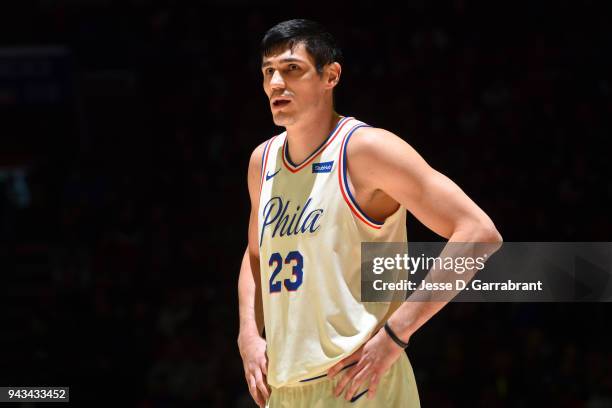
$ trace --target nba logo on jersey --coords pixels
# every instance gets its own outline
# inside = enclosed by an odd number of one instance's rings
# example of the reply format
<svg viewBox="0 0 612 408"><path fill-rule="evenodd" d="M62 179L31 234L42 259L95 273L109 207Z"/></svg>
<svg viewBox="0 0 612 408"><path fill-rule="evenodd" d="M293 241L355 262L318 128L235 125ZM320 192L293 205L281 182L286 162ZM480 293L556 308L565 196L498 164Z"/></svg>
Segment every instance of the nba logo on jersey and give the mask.
<svg viewBox="0 0 612 408"><path fill-rule="evenodd" d="M312 168L312 173L330 173L332 169L334 161L329 161L327 162L313 163Z"/></svg>

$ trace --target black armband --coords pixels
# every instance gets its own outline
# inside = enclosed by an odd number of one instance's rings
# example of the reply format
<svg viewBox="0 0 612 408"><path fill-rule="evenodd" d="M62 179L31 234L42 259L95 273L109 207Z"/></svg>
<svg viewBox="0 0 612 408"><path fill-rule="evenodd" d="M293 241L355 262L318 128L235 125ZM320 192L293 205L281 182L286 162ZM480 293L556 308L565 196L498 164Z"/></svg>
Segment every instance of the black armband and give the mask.
<svg viewBox="0 0 612 408"><path fill-rule="evenodd" d="M407 341L406 343L399 339L398 337L389 326L387 321L385 323L384 328L387 333L392 340L399 346L404 349L408 347L409 343Z"/></svg>

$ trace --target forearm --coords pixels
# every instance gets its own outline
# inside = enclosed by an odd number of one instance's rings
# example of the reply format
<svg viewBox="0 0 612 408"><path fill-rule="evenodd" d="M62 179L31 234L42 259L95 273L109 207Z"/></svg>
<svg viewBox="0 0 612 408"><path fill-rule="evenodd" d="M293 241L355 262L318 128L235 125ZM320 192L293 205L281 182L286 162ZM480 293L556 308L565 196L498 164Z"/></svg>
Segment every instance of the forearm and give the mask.
<svg viewBox="0 0 612 408"><path fill-rule="evenodd" d="M246 249L241 266L238 282L239 314L239 338L262 334L264 325L261 298L259 271L259 264L253 265L248 248Z"/></svg>
<svg viewBox="0 0 612 408"><path fill-rule="evenodd" d="M434 300L421 300L432 294L427 292L423 298L423 293L418 294L415 299L410 299L403 303L388 319L389 324L401 340L406 341L425 323L448 303L459 291L454 292L446 292L442 295L433 295ZM502 238L494 228L467 228L454 232L439 257L443 259L459 257L469 257L476 258L485 256L489 257L501 247ZM432 268L424 279L429 282L444 282L456 278L447 271ZM470 281L477 270L471 270L461 276L462 280Z"/></svg>

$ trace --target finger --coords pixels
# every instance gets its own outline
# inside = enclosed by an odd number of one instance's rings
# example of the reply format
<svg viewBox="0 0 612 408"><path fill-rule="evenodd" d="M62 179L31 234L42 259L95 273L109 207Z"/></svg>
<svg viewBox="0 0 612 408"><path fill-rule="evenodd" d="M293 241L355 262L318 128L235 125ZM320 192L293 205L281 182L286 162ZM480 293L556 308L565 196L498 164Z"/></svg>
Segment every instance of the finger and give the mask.
<svg viewBox="0 0 612 408"><path fill-rule="evenodd" d="M378 385L380 378L375 372L370 379L369 391L368 392L367 398L370 399L374 398L375 396Z"/></svg>
<svg viewBox="0 0 612 408"><path fill-rule="evenodd" d="M262 406L262 405L264 402L263 398L259 395L259 392L256 387L252 389L250 389L250 393L254 401L258 406Z"/></svg>
<svg viewBox="0 0 612 408"><path fill-rule="evenodd" d="M266 385L266 387L268 395L269 397L271 390L270 392L270 387L268 386L267 381L266 379L268 374L267 371L267 359L265 356L262 360L261 358L260 365L261 371L265 377L264 378L264 382Z"/></svg>
<svg viewBox="0 0 612 408"><path fill-rule="evenodd" d="M354 353L339 362L330 368L327 373L329 378L332 379L339 372L348 365L360 360L361 356L362 348L360 348Z"/></svg>
<svg viewBox="0 0 612 408"><path fill-rule="evenodd" d="M268 390L267 385L264 381L263 377L260 371L259 370L255 370L255 374L256 386L265 400L269 399L269 394Z"/></svg>
<svg viewBox="0 0 612 408"><path fill-rule="evenodd" d="M336 386L334 391L334 395L337 397L341 395L346 385L348 384L361 368L358 364L346 372Z"/></svg>
<svg viewBox="0 0 612 408"><path fill-rule="evenodd" d="M345 395L345 399L348 401L351 400L357 391L369 376L371 373L369 369L369 364L360 370L355 376L351 382Z"/></svg>
<svg viewBox="0 0 612 408"><path fill-rule="evenodd" d="M254 376L253 375L249 375L248 386L249 384L249 391L252 397L258 406L260 406L263 402L256 385L256 381Z"/></svg>
<svg viewBox="0 0 612 408"><path fill-rule="evenodd" d="M268 398L271 392L270 388L267 382L267 362L265 361L263 361L261 365L261 370L264 376L263 381L266 386L268 396Z"/></svg>

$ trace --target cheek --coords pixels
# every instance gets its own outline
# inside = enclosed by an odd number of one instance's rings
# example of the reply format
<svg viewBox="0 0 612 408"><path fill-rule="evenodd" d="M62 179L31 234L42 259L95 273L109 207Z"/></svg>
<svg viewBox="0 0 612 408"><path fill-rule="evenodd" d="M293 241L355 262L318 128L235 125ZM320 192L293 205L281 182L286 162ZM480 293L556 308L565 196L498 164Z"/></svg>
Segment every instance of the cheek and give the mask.
<svg viewBox="0 0 612 408"><path fill-rule="evenodd" d="M322 99L324 95L324 94L320 89L313 85L306 90L305 91L303 95L304 95L302 99L307 101L312 104L312 103L316 103Z"/></svg>

